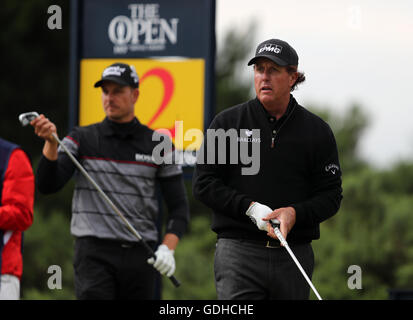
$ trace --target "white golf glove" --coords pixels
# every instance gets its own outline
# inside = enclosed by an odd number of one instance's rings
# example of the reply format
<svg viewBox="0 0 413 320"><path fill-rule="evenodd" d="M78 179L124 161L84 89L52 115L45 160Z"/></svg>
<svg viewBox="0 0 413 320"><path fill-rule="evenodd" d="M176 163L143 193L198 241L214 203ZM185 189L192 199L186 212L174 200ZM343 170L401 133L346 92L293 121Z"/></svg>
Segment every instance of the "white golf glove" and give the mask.
<svg viewBox="0 0 413 320"><path fill-rule="evenodd" d="M156 269L163 275L167 275L165 276L169 277L174 273L175 269L175 267L174 250L169 249L166 245L162 244L161 244L155 252L156 260L152 257L147 260L147 263L152 264L154 265L155 269Z"/></svg>
<svg viewBox="0 0 413 320"><path fill-rule="evenodd" d="M261 219L265 217L274 210L265 205L261 204L257 202L254 202L248 209L245 214L250 217L252 221L256 224L259 230L268 231L267 228L267 222Z"/></svg>

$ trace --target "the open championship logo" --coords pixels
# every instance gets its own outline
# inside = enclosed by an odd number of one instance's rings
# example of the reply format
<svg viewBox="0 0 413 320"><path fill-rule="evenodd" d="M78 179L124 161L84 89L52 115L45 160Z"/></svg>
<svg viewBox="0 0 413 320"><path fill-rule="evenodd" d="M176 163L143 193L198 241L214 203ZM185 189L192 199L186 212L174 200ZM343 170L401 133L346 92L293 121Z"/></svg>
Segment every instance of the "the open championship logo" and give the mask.
<svg viewBox="0 0 413 320"><path fill-rule="evenodd" d="M167 43L176 44L178 40L178 18L165 19L160 17L159 13L160 5L155 3L151 4L129 4L128 8L130 11L130 17L120 15L113 18L110 23L108 29L108 34L109 38L114 45L113 49L115 54L125 54L129 51L161 51L165 49Z"/></svg>

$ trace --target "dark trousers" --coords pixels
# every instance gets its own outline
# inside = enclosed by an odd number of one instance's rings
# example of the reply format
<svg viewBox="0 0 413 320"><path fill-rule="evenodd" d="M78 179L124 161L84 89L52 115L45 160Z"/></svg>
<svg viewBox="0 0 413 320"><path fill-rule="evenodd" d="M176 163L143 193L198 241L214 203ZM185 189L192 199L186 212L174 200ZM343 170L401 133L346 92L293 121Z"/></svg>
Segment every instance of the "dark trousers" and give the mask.
<svg viewBox="0 0 413 320"><path fill-rule="evenodd" d="M74 255L74 271L75 289L76 297L81 300L90 299L98 300L111 299L131 299L144 300L153 299L154 293L155 271L153 267L146 262L148 257L146 252L141 244L123 243L118 241L104 240L92 237L82 237L76 239Z"/></svg>
<svg viewBox="0 0 413 320"><path fill-rule="evenodd" d="M218 299L223 300L262 300L269 299L273 300L277 299L284 300L305 300L309 299L310 287L290 256L285 248L281 247L269 248L265 247L265 242L260 243L239 239L224 239L220 238L217 242L214 265L216 290ZM290 247L311 280L314 264L314 257L311 244L291 244Z"/></svg>

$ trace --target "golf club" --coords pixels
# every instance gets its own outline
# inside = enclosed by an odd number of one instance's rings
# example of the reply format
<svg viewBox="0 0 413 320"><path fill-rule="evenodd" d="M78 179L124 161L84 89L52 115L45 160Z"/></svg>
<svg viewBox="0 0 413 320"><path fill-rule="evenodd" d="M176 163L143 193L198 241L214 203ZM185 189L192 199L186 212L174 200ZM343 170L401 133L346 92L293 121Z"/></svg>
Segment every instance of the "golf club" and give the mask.
<svg viewBox="0 0 413 320"><path fill-rule="evenodd" d="M61 141L55 133L51 133L53 137L63 149L64 151L69 157L84 176L95 188L107 203L123 221L127 227L132 233L142 244L146 250L148 254L156 260L156 257L151 247L146 243L142 237L138 232L130 223L124 216L116 206L104 192L83 167L71 153L67 148ZM19 120L23 126L27 126L32 120L36 119L40 115L36 112L27 112L19 115ZM173 275L168 278L171 280L175 287L180 287L180 283Z"/></svg>
<svg viewBox="0 0 413 320"><path fill-rule="evenodd" d="M274 230L275 235L276 235L281 243L286 249L297 266L310 286L313 291L319 300L323 300L314 286L304 270L292 251L289 246L287 242L281 233L279 229L280 223L277 219L273 219L269 221Z"/></svg>

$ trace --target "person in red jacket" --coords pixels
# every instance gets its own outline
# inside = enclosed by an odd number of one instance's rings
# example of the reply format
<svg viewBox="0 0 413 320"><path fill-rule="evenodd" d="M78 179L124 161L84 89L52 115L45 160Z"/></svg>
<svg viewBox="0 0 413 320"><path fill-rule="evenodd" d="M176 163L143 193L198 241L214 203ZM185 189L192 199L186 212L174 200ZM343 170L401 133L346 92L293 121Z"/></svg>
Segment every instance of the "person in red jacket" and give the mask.
<svg viewBox="0 0 413 320"><path fill-rule="evenodd" d="M29 159L25 152L18 146L0 138L0 247L0 300L11 299L19 300L20 294L20 281L23 269L22 249L23 241L22 232L30 227L33 221L34 185L34 176L31 164Z"/></svg>

